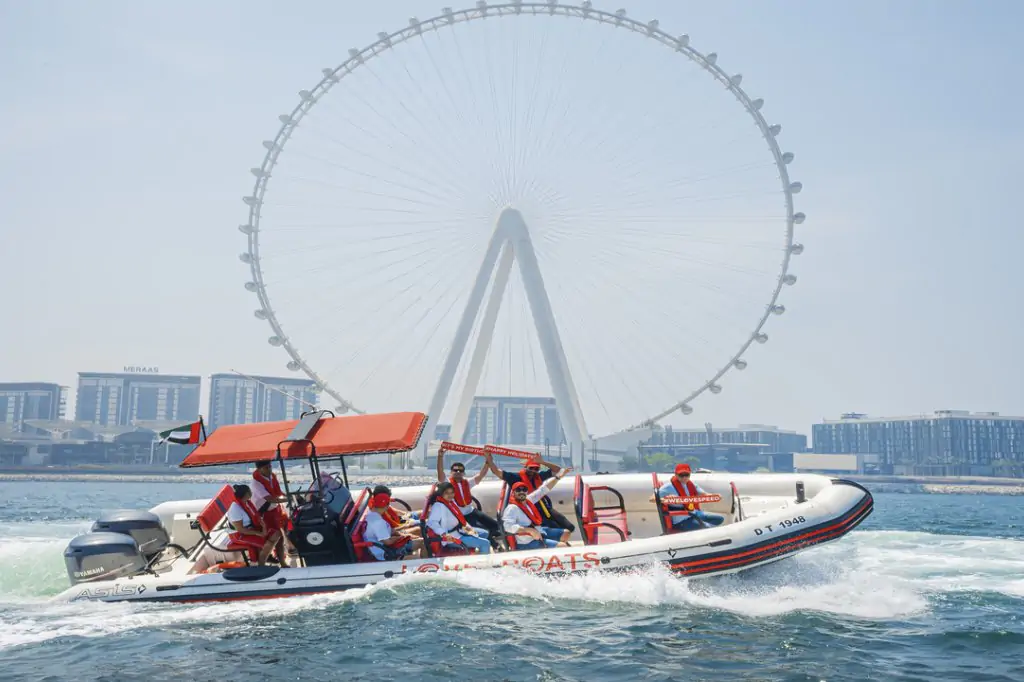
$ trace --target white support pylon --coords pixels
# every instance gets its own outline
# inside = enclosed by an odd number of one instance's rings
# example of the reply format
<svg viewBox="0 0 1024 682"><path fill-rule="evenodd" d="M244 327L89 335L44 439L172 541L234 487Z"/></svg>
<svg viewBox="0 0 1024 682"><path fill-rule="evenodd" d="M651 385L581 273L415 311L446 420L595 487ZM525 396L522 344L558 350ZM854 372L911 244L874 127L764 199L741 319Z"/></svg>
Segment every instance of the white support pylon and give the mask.
<svg viewBox="0 0 1024 682"><path fill-rule="evenodd" d="M469 415L489 349L504 293L507 286L514 258L514 250L512 244L506 241L497 266L491 291L481 323L481 328L469 367L468 373L454 419L452 423L451 439L460 443L464 438Z"/></svg>
<svg viewBox="0 0 1024 682"><path fill-rule="evenodd" d="M452 438L462 437L456 429L460 423L464 433L469 410L484 364L513 260L517 261L531 311L566 441L581 448L589 437L577 395L527 225L519 211L506 207L499 217L462 315L428 410L428 418L421 451L425 459L429 441L434 439L437 418L444 406L458 365L463 355L474 323L479 313L488 282L494 273L494 286L482 321L480 334L472 357L452 431ZM504 248L502 260L496 273L495 268L499 253Z"/></svg>

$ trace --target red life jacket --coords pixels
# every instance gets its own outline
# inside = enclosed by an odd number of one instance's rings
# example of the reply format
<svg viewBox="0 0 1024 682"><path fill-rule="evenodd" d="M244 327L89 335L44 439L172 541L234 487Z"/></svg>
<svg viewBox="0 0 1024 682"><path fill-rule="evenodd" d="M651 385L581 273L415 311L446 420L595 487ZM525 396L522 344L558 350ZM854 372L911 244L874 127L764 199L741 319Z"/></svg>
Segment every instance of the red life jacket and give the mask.
<svg viewBox="0 0 1024 682"><path fill-rule="evenodd" d="M539 475L533 476L525 469L519 471L520 480L528 486L528 494L533 492L543 483ZM542 511L544 515L550 518L550 500L546 494L539 500L537 505L534 505Z"/></svg>
<svg viewBox="0 0 1024 682"><path fill-rule="evenodd" d="M243 501L236 498L236 502L239 504L249 517L251 528L262 531L263 529L261 517L258 511L250 500L245 500Z"/></svg>
<svg viewBox="0 0 1024 682"><path fill-rule="evenodd" d="M454 515L459 524L456 528L448 529L449 532L462 528L468 525L466 519L457 505L452 501L450 501L442 497L438 497L435 503L440 503L447 507L450 512Z"/></svg>
<svg viewBox="0 0 1024 682"><path fill-rule="evenodd" d="M284 495L277 478L276 475L272 474L269 479L264 476L258 471L254 471L252 475L253 479L263 485L263 486L272 497L283 497Z"/></svg>
<svg viewBox="0 0 1024 682"><path fill-rule="evenodd" d="M522 502L518 501L513 495L511 502L522 510L530 520L534 526L538 526L542 524L542 519L540 511L534 503L527 499Z"/></svg>
<svg viewBox="0 0 1024 682"><path fill-rule="evenodd" d="M453 477L449 477L449 482L455 487L455 501L459 507L465 507L473 504L469 481L464 478L457 482Z"/></svg>
<svg viewBox="0 0 1024 682"><path fill-rule="evenodd" d="M672 477L671 482L679 497L693 497L698 495L697 489L692 480L687 480L683 485L676 477ZM700 510L700 503L689 503L685 505L672 505L675 506L682 506L688 510Z"/></svg>
<svg viewBox="0 0 1024 682"><path fill-rule="evenodd" d="M403 524L399 514L399 513L389 506L381 515L388 524L393 529Z"/></svg>

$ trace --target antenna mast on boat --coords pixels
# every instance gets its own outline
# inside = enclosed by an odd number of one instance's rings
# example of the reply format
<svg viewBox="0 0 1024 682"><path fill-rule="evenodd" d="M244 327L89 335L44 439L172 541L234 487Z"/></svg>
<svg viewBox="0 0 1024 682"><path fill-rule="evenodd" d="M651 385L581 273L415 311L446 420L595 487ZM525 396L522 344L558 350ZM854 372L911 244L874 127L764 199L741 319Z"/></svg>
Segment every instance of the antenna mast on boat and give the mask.
<svg viewBox="0 0 1024 682"><path fill-rule="evenodd" d="M231 369L231 372L239 376L255 382L266 389L277 392L291 399L293 399L314 410L320 409L315 403L311 403L302 399L296 395L293 395L268 384L256 378Z"/></svg>

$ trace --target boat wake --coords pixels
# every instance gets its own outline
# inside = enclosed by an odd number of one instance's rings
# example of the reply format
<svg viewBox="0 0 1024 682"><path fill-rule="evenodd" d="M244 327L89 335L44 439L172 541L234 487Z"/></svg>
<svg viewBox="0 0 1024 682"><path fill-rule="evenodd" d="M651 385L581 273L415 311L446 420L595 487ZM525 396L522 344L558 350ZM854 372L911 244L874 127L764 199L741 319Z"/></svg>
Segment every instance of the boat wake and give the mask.
<svg viewBox="0 0 1024 682"><path fill-rule="evenodd" d="M68 637L97 637L139 629L252 622L254 616L278 617L308 611L328 609L343 603L375 599L382 593L397 594L411 590L465 588L517 600L545 600L566 608L568 602L578 602L582 607L691 609L695 611L725 611L749 617L772 617L795 612L831 614L840 617L883 621L915 617L928 612L933 600L952 593L980 592L1024 600L1024 544L1019 540L898 531L855 531L842 542L815 549L785 561L739 575L692 581L680 580L658 565L625 574L590 573L553 580L515 570L406 575L376 586L341 593L250 602L241 610L237 604L147 605L51 602L48 598L67 587L62 554L69 537L88 528L88 521L78 523L13 525L0 540L0 649Z"/></svg>

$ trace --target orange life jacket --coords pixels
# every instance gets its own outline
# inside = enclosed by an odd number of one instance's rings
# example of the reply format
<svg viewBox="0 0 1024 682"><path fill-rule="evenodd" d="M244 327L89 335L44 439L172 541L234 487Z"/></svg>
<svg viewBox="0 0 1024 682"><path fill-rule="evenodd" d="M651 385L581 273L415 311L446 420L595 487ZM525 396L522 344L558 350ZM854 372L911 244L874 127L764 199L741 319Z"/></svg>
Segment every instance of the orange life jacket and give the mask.
<svg viewBox="0 0 1024 682"><path fill-rule="evenodd" d="M693 497L699 495L696 486L692 480L687 480L683 485L676 477L672 477L671 482L679 497ZM687 503L689 504L683 505L686 510L700 510L700 503ZM672 505L676 507L681 505ZM666 504L666 507L671 506Z"/></svg>
<svg viewBox="0 0 1024 682"><path fill-rule="evenodd" d="M254 471L252 475L253 479L261 483L270 495L275 498L284 496L276 475L272 474L269 479L264 476L258 471Z"/></svg>
<svg viewBox="0 0 1024 682"><path fill-rule="evenodd" d="M389 506L380 514L388 524L393 529L399 526L403 523L398 512Z"/></svg>
<svg viewBox="0 0 1024 682"><path fill-rule="evenodd" d="M459 525L458 528L448 529L448 532L462 528L468 525L466 519L457 505L453 502L439 496L434 503L440 503L447 507L450 512L454 515Z"/></svg>
<svg viewBox="0 0 1024 682"><path fill-rule="evenodd" d="M519 472L520 480L528 486L528 494L534 492L543 482L540 478L539 474L535 476L531 475L525 468ZM547 495L544 495L535 506L546 516L550 518L550 501Z"/></svg>
<svg viewBox="0 0 1024 682"><path fill-rule="evenodd" d="M251 501L252 500L240 500L236 498L236 500L249 517L253 529L262 531L263 529L261 517L258 511Z"/></svg>
<svg viewBox="0 0 1024 682"><path fill-rule="evenodd" d="M540 511L534 503L527 499L521 502L513 496L512 503L521 509L531 521L534 526L538 526L542 524L542 519Z"/></svg>
<svg viewBox="0 0 1024 682"><path fill-rule="evenodd" d="M464 478L457 482L453 477L449 477L449 482L455 487L455 501L460 508L468 506L473 504L469 481Z"/></svg>

